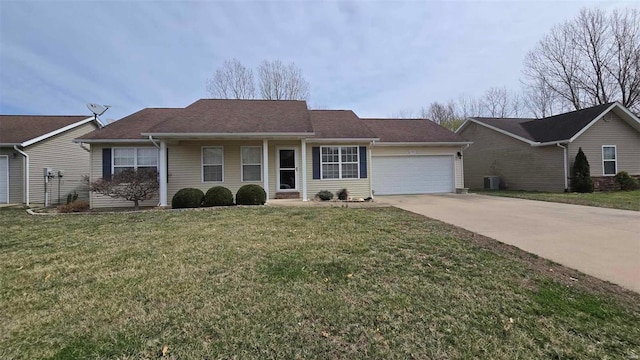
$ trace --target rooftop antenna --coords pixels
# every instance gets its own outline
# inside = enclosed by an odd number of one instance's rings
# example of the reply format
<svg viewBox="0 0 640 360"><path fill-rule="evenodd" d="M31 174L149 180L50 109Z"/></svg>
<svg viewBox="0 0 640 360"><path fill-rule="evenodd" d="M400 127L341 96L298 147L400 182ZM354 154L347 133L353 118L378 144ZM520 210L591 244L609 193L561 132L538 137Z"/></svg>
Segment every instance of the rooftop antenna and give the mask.
<svg viewBox="0 0 640 360"><path fill-rule="evenodd" d="M99 116L105 113L111 106L109 105L102 105L91 103L87 103L87 107L94 115L94 120L98 121L97 120L98 116Z"/></svg>

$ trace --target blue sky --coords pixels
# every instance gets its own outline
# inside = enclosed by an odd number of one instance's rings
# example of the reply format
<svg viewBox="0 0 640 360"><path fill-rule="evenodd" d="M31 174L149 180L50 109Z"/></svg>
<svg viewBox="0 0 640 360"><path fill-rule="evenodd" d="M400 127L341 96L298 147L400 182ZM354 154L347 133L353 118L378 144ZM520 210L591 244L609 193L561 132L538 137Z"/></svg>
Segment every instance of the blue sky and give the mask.
<svg viewBox="0 0 640 360"><path fill-rule="evenodd" d="M353 110L362 117L383 117L465 95L477 96L493 85L518 90L523 57L552 26L574 17L582 7L614 8L640 6L637 2L550 1L468 2L454 1L440 2L236 1L232 2L212 1L187 2L171 1L0 1L0 114L90 114L84 105L89 102L112 105L103 118L117 119L146 107L182 107L206 96L205 82L225 59L237 58L248 67L255 68L264 59L296 63L303 71L311 86L310 106Z"/></svg>

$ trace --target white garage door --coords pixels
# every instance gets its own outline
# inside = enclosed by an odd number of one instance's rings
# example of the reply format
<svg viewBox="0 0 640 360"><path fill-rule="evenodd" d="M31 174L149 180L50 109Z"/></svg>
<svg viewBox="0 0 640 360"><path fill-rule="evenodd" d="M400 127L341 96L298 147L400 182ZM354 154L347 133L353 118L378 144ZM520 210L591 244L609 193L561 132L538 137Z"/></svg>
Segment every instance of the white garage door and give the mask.
<svg viewBox="0 0 640 360"><path fill-rule="evenodd" d="M372 159L372 185L375 195L413 194L454 192L454 165L453 156L374 156Z"/></svg>
<svg viewBox="0 0 640 360"><path fill-rule="evenodd" d="M9 183L8 172L8 156L0 156L0 203L8 203L8 187Z"/></svg>

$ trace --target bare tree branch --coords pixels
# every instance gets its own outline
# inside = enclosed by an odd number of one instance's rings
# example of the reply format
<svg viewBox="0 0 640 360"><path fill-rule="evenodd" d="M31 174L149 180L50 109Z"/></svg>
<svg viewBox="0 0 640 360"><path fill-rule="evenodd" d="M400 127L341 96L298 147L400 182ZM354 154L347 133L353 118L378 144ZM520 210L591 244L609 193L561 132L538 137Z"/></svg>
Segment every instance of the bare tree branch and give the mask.
<svg viewBox="0 0 640 360"><path fill-rule="evenodd" d="M225 60L221 68L217 69L212 79L209 79L207 85L207 91L209 95L215 98L228 99L253 99L255 96L255 88L253 74L252 70L245 67L236 59Z"/></svg>
<svg viewBox="0 0 640 360"><path fill-rule="evenodd" d="M269 61L264 60L261 64L258 70L260 95L263 99L272 100L306 100L309 96L309 84L303 75L301 70L293 63L286 65L279 60Z"/></svg>

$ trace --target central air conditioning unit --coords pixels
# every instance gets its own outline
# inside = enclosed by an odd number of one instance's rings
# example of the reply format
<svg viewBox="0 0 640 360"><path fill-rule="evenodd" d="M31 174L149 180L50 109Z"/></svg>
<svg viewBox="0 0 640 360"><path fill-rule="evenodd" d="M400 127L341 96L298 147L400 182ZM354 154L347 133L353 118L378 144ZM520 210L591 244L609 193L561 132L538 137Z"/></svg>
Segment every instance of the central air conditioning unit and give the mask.
<svg viewBox="0 0 640 360"><path fill-rule="evenodd" d="M498 190L500 185L500 177L498 176L485 176L484 179L484 189L494 190Z"/></svg>

